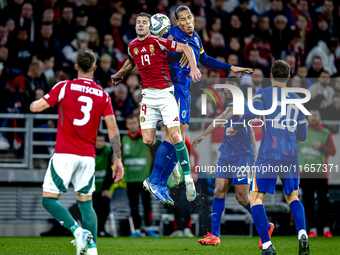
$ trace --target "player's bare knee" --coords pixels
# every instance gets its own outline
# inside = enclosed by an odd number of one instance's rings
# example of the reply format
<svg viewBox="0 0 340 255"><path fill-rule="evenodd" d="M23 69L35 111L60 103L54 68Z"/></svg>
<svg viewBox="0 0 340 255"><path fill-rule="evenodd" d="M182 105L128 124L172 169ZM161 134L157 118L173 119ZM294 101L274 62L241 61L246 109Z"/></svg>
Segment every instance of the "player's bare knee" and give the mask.
<svg viewBox="0 0 340 255"><path fill-rule="evenodd" d="M220 186L216 186L215 190L214 191L214 197L217 198L224 198L226 193L224 187Z"/></svg>
<svg viewBox="0 0 340 255"><path fill-rule="evenodd" d="M290 205L293 201L298 200L299 200L297 195L296 194L292 194L292 193L288 195L285 195L286 202Z"/></svg>
<svg viewBox="0 0 340 255"><path fill-rule="evenodd" d="M249 202L248 195L247 193L239 192L235 192L235 195L236 199L240 205L241 204L242 206L246 206Z"/></svg>
<svg viewBox="0 0 340 255"><path fill-rule="evenodd" d="M147 137L143 137L143 142L146 146L150 147L154 145L155 143L155 139L154 139Z"/></svg>
<svg viewBox="0 0 340 255"><path fill-rule="evenodd" d="M174 144L178 143L182 141L182 137L180 133L178 132L173 132L171 135L171 140L173 144Z"/></svg>

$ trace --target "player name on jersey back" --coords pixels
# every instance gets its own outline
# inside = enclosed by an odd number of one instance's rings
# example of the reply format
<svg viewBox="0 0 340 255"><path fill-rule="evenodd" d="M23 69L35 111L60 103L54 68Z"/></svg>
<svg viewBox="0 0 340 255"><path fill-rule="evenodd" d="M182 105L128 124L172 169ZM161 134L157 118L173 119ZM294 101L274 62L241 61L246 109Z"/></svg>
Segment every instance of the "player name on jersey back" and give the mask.
<svg viewBox="0 0 340 255"><path fill-rule="evenodd" d="M167 51L176 51L177 46L177 42L165 39L158 36L150 35L141 41L137 39L133 40L128 47L128 51L129 59L137 65L139 73L142 79L142 85L143 89L147 87L152 87L162 89L167 88L172 86L171 78L169 72L167 57Z"/></svg>
<svg viewBox="0 0 340 255"><path fill-rule="evenodd" d="M94 95L98 96L103 97L103 90L97 89L92 87L71 83L71 90L77 91Z"/></svg>

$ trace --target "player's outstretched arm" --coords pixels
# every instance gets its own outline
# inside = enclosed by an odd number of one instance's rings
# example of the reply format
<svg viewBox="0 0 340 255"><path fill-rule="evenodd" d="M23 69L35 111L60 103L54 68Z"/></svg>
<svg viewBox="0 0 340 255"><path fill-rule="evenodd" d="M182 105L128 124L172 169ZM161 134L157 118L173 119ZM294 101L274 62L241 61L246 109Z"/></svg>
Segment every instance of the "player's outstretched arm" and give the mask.
<svg viewBox="0 0 340 255"><path fill-rule="evenodd" d="M215 120L203 133L203 134L198 137L193 141L192 146L192 147L196 148L199 143L202 142L205 137L226 123L233 115L232 107L230 107L226 110L219 116Z"/></svg>
<svg viewBox="0 0 340 255"><path fill-rule="evenodd" d="M121 149L121 145L120 136L118 128L115 117L114 115L108 115L104 117L104 119L107 127L109 139L113 150L113 158L114 164L113 169L112 178L116 178L114 182L119 182L123 177L124 173L124 169L122 164Z"/></svg>
<svg viewBox="0 0 340 255"><path fill-rule="evenodd" d="M246 68L233 66L219 61L209 56L204 52L200 55L200 63L208 67L217 69L230 70L234 72L242 72L243 74L248 73L252 73L254 69L250 68Z"/></svg>
<svg viewBox="0 0 340 255"><path fill-rule="evenodd" d="M50 106L44 99L45 98L41 98L41 99L35 101L31 103L30 107L30 111L34 113L39 112L41 112L51 107Z"/></svg>
<svg viewBox="0 0 340 255"><path fill-rule="evenodd" d="M196 59L193 51L191 47L184 44L178 43L177 42L176 52L183 52L186 56L188 59L188 60L190 67L190 74L189 74L192 78L194 82L196 82L200 80L201 76L201 74L196 64Z"/></svg>
<svg viewBox="0 0 340 255"><path fill-rule="evenodd" d="M114 85L116 85L121 82L124 76L125 75L131 71L135 66L135 64L131 59L127 59L129 60L126 60L122 68L115 74L111 76L111 80Z"/></svg>

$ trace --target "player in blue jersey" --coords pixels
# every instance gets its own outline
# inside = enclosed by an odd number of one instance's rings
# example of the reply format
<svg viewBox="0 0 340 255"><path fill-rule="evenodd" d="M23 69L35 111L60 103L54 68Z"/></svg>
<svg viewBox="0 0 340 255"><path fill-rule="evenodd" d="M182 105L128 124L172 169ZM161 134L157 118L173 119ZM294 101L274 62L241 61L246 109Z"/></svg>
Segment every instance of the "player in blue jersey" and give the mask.
<svg viewBox="0 0 340 255"><path fill-rule="evenodd" d="M290 76L290 66L284 61L278 60L273 63L270 76L272 83L271 87L258 90L253 97L253 105L256 110L267 110L271 108L274 90L277 90L277 98L278 104L276 109L273 113L262 117L263 125L262 127L263 135L258 155L252 177L250 196L251 210L254 223L262 241L262 255L271 255L276 253L267 231L267 217L262 202L266 192L273 194L276 186L277 175L279 175L283 184L283 189L286 201L290 206L293 217L298 230L299 248L299 255L309 255L309 246L306 228L304 207L298 198L299 172L298 151L298 141L305 141L307 134L306 118L304 113L294 104L286 104L286 116L281 116L281 96L282 88L286 87L286 83ZM227 135L233 136L243 129L243 121L248 121L257 115L247 109L238 123L232 126L227 129ZM288 93L289 99L301 99L294 93Z"/></svg>
<svg viewBox="0 0 340 255"><path fill-rule="evenodd" d="M199 36L194 30L194 16L189 8L189 7L181 5L177 8L175 12L176 21L177 25L173 26L163 37L169 39L185 44L189 45L192 49L195 55L197 64L199 62L204 65L211 68L229 70L236 72L251 73L253 69L233 66L219 61L207 55L204 50L203 45ZM191 79L188 74L190 73L190 67L185 66L187 62L184 55L182 59L182 54L173 54L169 51L168 56L168 61L170 69L170 74L175 90L175 96L179 108L180 122L180 127L182 136L185 137L187 128L190 122L190 108L191 98L190 93ZM178 162L175 154L171 159L164 171L170 175L172 172L173 179L175 184L180 178L178 168L172 166ZM191 183L192 179L190 171L184 171L185 179L185 183ZM186 192L187 198L190 202L191 193ZM171 168L175 169L173 172Z"/></svg>
<svg viewBox="0 0 340 255"><path fill-rule="evenodd" d="M212 224L211 233L207 234L206 238L198 240L198 242L203 245L216 245L220 244L219 233L222 215L225 208L225 197L231 184L235 183L235 196L238 202L250 213L250 204L248 196L250 183L250 171L255 161L256 147L256 143L252 127L244 128L233 137L226 136L226 129L231 126L229 121L236 122L240 119L239 115L233 115L233 98L229 89L224 89L224 94L227 100L227 109L204 131L202 135L195 139L192 145L194 148L208 135L225 123L223 140L219 150L221 154L215 170L215 184L214 197L212 209ZM234 77L229 77L226 83L231 84L240 88L240 82L238 78ZM247 108L247 103L244 99L244 107Z"/></svg>

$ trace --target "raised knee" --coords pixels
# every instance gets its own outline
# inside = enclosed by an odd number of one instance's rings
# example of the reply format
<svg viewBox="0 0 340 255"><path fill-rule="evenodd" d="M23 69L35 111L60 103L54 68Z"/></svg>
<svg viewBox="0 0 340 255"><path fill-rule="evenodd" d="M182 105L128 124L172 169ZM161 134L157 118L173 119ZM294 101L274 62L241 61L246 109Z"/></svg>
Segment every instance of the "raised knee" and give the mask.
<svg viewBox="0 0 340 255"><path fill-rule="evenodd" d="M155 139L152 139L147 137L143 137L143 142L146 146L150 147L154 145L155 143Z"/></svg>
<svg viewBox="0 0 340 255"><path fill-rule="evenodd" d="M182 137L180 133L179 132L175 132L171 134L171 139L174 144L178 143L182 141Z"/></svg>

